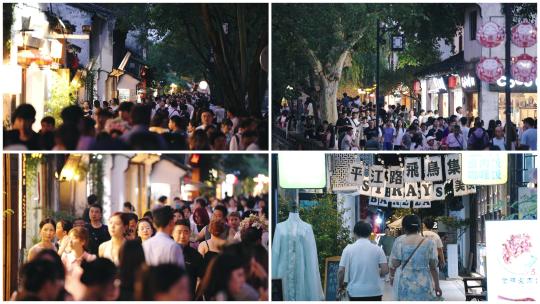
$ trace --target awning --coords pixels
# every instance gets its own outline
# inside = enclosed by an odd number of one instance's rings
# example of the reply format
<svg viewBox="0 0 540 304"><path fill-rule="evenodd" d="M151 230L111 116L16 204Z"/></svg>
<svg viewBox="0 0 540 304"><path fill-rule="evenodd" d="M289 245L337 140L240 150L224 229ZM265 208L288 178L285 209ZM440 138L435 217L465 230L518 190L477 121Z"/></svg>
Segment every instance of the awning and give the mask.
<svg viewBox="0 0 540 304"><path fill-rule="evenodd" d="M140 80L136 78L130 74L123 74L120 78L117 87L119 89L125 89L136 90L137 85L139 84Z"/></svg>
<svg viewBox="0 0 540 304"><path fill-rule="evenodd" d="M442 61L428 66L420 70L419 72L415 73L415 77L429 76L433 75L434 76L443 75L453 73L457 73L465 68L464 54L463 50L457 54L450 57Z"/></svg>
<svg viewBox="0 0 540 304"><path fill-rule="evenodd" d="M189 172L181 168L171 161L165 159L161 159L161 160L153 164L152 169L150 176L151 183L159 183L176 184L180 184L180 180Z"/></svg>

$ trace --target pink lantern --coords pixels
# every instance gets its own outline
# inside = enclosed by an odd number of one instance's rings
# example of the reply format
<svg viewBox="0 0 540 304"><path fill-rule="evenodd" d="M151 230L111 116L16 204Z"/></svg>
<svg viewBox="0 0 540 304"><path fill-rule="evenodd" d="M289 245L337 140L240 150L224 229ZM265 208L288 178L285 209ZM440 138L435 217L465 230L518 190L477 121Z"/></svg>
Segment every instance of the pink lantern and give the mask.
<svg viewBox="0 0 540 304"><path fill-rule="evenodd" d="M492 21L486 23L478 29L477 34L478 40L481 45L488 48L492 48L498 46L504 41L505 37L505 33L504 28L500 26L496 23Z"/></svg>
<svg viewBox="0 0 540 304"><path fill-rule="evenodd" d="M512 76L515 80L523 82L528 82L536 80L537 64L537 58L524 53L513 60L514 61L511 68Z"/></svg>
<svg viewBox="0 0 540 304"><path fill-rule="evenodd" d="M490 58L481 57L479 62L476 67L476 72L480 80L485 82L492 83L498 80L504 73L504 68L502 63L500 59L496 57Z"/></svg>
<svg viewBox="0 0 540 304"><path fill-rule="evenodd" d="M528 22L523 22L512 27L512 42L515 46L526 48L532 46L536 44L537 36L537 30L535 25Z"/></svg>

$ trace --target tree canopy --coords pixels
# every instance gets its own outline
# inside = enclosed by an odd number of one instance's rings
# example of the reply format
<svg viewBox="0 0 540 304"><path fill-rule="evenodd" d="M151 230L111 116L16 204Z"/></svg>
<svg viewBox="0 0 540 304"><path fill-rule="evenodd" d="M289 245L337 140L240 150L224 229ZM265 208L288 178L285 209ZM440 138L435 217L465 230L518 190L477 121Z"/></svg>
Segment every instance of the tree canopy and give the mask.
<svg viewBox="0 0 540 304"><path fill-rule="evenodd" d="M262 70L259 60L262 51L268 44L268 4L221 4L153 3L151 4L108 4L108 7L117 13L117 30L124 31L135 30L140 32L139 40L148 52L147 60L153 69L152 73L156 81L165 81L170 78L171 72L178 77L187 77L195 81L206 80L210 85L213 100L234 112L259 116L261 112L261 106L267 85L267 73Z"/></svg>
<svg viewBox="0 0 540 304"><path fill-rule="evenodd" d="M273 89L275 98L283 97L286 86L300 87L306 91L321 86L321 90L330 90L325 95L321 94L319 101L323 115L328 119L332 110L327 104L335 102L336 90L333 86L338 85L344 71L345 80L352 80L361 83L372 83L374 79L376 44L376 26L378 20L388 28L387 33L403 34L406 38L406 50L401 54L396 68L405 70L430 64L439 59L438 43L441 39L449 44L463 24L465 4L430 4L426 3L384 4L346 4L273 4ZM382 48L381 60L383 64L390 51L388 42ZM384 35L385 41L389 40L388 35Z"/></svg>

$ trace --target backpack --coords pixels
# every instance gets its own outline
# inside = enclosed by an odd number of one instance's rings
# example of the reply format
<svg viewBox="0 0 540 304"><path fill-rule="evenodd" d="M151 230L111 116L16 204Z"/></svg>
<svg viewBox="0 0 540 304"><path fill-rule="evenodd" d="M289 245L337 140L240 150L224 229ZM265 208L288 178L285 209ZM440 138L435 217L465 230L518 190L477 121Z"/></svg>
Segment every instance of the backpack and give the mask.
<svg viewBox="0 0 540 304"><path fill-rule="evenodd" d="M474 131L470 136L468 145L470 150L482 150L486 148L489 144L489 140L486 135L486 132L483 128L481 137L477 137Z"/></svg>

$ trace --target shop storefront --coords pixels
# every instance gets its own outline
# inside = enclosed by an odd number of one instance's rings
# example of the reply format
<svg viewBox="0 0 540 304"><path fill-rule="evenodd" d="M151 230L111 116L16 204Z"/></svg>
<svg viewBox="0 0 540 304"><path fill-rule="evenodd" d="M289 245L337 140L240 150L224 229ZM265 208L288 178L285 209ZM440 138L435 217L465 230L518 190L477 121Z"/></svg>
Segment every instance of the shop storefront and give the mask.
<svg viewBox="0 0 540 304"><path fill-rule="evenodd" d="M471 210L472 221L471 228L471 248L474 248L475 262L472 271L482 276L486 276L486 260L487 258L486 243L488 236L488 232L486 228L489 222L496 221L505 221L532 220L537 218L537 195L536 180L537 156L530 154L512 154L508 156L508 167L507 172L508 178L508 182L504 184L487 185L478 187L475 199L476 203Z"/></svg>
<svg viewBox="0 0 540 304"><path fill-rule="evenodd" d="M427 97L426 110L438 111L439 115L445 117L455 114L455 109L459 106L463 106L463 92L461 86L459 85L460 79L459 75L452 74L427 78Z"/></svg>
<svg viewBox="0 0 540 304"><path fill-rule="evenodd" d="M514 123L519 123L524 119L528 117L537 118L537 84L538 80L525 83L510 79L512 110L511 118ZM496 83L489 85L489 91L498 93L498 119L504 122L506 120L505 111L506 113L505 95L506 77L502 76Z"/></svg>
<svg viewBox="0 0 540 304"><path fill-rule="evenodd" d="M459 80L460 84L463 94L463 99L462 106L466 117L479 117L479 81L475 74L472 70L470 71L466 71L459 74Z"/></svg>

